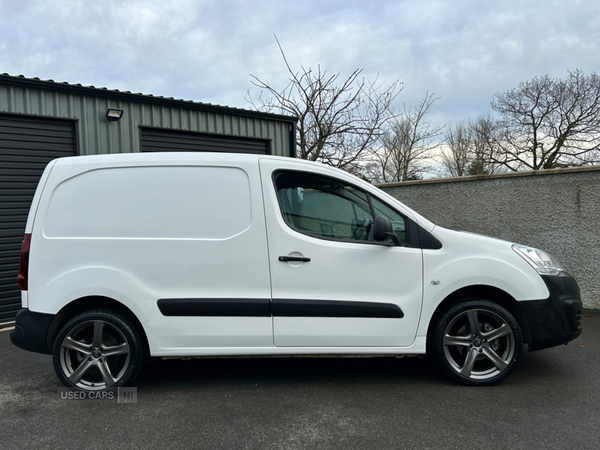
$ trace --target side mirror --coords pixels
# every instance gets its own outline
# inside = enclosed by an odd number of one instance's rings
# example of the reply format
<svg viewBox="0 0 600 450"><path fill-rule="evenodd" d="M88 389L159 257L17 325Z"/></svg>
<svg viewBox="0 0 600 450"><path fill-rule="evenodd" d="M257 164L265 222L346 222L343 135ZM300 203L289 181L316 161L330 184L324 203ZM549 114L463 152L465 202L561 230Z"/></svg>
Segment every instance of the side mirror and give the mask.
<svg viewBox="0 0 600 450"><path fill-rule="evenodd" d="M381 215L375 216L373 227L373 239L377 242L383 245L400 245L399 239L393 231L392 223L391 223L390 219Z"/></svg>

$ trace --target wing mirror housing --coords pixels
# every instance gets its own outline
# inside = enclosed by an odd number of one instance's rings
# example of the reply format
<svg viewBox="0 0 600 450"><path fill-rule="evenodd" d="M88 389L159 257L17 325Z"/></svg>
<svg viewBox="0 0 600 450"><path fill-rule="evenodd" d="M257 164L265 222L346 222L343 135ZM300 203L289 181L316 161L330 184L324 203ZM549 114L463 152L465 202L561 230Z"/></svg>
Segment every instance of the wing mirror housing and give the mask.
<svg viewBox="0 0 600 450"><path fill-rule="evenodd" d="M374 218L373 231L373 239L378 243L382 245L390 246L397 245L401 245L397 236L393 231L393 228L390 219L381 215L379 215Z"/></svg>

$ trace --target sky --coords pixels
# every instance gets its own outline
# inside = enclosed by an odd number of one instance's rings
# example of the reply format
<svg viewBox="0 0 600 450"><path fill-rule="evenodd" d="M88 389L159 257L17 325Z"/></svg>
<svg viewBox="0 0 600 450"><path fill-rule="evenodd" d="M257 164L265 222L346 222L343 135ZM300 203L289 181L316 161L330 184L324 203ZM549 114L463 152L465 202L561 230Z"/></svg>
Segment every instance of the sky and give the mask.
<svg viewBox="0 0 600 450"><path fill-rule="evenodd" d="M571 70L597 71L600 63L600 2L571 0L551 1L508 0L356 1L352 0L288 1L99 0L89 1L68 0L52 1L0 0L0 73L90 85L251 109L245 98L248 89L255 96L260 92L251 85L251 74L282 89L289 78L274 36L278 38L292 67L318 67L344 77L359 67L367 78L377 77L385 84L400 78L405 86L396 100L396 108L416 105L428 90L441 97L430 112L430 120L437 124L454 123L488 113L492 97L540 74L563 78Z"/></svg>

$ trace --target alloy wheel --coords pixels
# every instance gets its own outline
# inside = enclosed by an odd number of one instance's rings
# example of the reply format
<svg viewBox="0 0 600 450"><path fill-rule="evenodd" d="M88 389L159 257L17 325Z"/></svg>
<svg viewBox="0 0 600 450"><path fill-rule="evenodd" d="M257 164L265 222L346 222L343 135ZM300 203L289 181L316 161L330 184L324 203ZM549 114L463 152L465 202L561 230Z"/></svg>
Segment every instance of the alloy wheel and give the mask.
<svg viewBox="0 0 600 450"><path fill-rule="evenodd" d="M506 370L513 359L516 351L516 340L512 329L508 322L498 314L484 309L468 309L455 316L448 324L443 334L443 350L445 358L453 370L461 376L473 380L488 380L497 376Z"/></svg>
<svg viewBox="0 0 600 450"><path fill-rule="evenodd" d="M60 367L64 375L73 385L86 390L100 390L110 388L119 382L125 374L129 366L131 355L130 346L124 334L115 326L103 320L96 319L83 322L75 326L67 333L62 342L59 355Z"/></svg>

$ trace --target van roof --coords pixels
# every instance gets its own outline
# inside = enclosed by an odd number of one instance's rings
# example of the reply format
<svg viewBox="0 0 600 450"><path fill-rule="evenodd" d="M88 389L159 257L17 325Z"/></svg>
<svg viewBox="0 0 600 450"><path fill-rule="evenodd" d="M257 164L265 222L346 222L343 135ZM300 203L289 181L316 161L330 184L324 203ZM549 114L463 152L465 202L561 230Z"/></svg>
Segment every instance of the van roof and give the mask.
<svg viewBox="0 0 600 450"><path fill-rule="evenodd" d="M259 159L266 159L284 161L292 161L296 164L300 165L324 167L335 170L340 170L333 167L316 162L282 156L257 154L251 154L220 152L146 152L142 153L125 153L92 155L64 157L56 159L56 166L98 165L103 166L114 164L119 165L130 163L139 164L154 164L163 162L171 164L178 163L183 165L192 164L199 162L221 162L225 163L236 162L258 162Z"/></svg>
<svg viewBox="0 0 600 450"><path fill-rule="evenodd" d="M281 156L262 155L235 153L215 152L147 152L142 153L128 153L108 154L77 156L58 158L56 164L61 165L76 165L81 163L90 164L98 163L103 165L113 163L133 162L138 163L167 162L177 161L182 162L213 161L256 161L262 158L284 158Z"/></svg>

